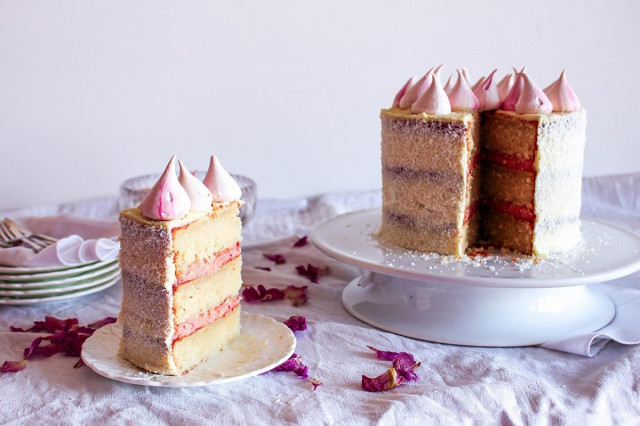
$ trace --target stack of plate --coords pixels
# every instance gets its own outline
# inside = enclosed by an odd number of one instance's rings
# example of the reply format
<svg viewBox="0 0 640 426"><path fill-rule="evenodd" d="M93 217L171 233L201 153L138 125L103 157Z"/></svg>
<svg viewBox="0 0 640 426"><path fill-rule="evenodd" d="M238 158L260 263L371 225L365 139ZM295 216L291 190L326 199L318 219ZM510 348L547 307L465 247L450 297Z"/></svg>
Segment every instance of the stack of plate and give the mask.
<svg viewBox="0 0 640 426"><path fill-rule="evenodd" d="M40 303L64 300L94 293L105 289L115 284L120 279L120 272L117 260L102 262L95 262L69 267L16 267L0 266L0 304L19 305Z"/></svg>

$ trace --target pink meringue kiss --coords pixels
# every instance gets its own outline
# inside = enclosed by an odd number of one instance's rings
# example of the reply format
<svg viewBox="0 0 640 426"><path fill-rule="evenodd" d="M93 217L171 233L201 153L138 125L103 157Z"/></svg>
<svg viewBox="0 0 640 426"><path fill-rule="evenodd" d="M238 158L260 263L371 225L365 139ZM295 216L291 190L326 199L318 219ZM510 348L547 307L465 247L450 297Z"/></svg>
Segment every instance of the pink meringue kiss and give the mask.
<svg viewBox="0 0 640 426"><path fill-rule="evenodd" d="M436 76L431 72L429 75L429 85L426 91L411 107L412 114L423 113L435 115L438 114L438 115L451 113L451 105L447 94L445 93Z"/></svg>
<svg viewBox="0 0 640 426"><path fill-rule="evenodd" d="M203 180L204 185L210 190L213 197L213 202L228 202L240 200L242 193L241 188L233 178L223 167L217 158L212 155L210 160L210 164L207 172Z"/></svg>
<svg viewBox="0 0 640 426"><path fill-rule="evenodd" d="M206 211L210 209L212 204L212 195L208 188L197 178L190 173L181 161L179 161L180 172L179 181L182 186L185 190L189 197L191 202L191 211Z"/></svg>
<svg viewBox="0 0 640 426"><path fill-rule="evenodd" d="M480 77L476 83L472 86L471 87L472 91L474 91L475 92L478 87L479 87L485 82L486 78L486 77L482 76L484 77Z"/></svg>
<svg viewBox="0 0 640 426"><path fill-rule="evenodd" d="M445 92L445 93L449 94L450 91L453 87L453 82L452 82L454 75L452 75L454 74L450 75L443 89Z"/></svg>
<svg viewBox="0 0 640 426"><path fill-rule="evenodd" d="M460 70L457 70L457 79L456 83L449 92L448 94L451 110L455 111L466 110L474 110L478 108L480 104L478 99L474 93Z"/></svg>
<svg viewBox="0 0 640 426"><path fill-rule="evenodd" d="M467 67L462 67L462 73L468 85L471 86L472 79L470 74L466 68Z"/></svg>
<svg viewBox="0 0 640 426"><path fill-rule="evenodd" d="M393 101L392 107L397 108L401 107L400 106L400 101L410 87L412 87L415 83L415 77L411 77L400 90L396 95Z"/></svg>
<svg viewBox="0 0 640 426"><path fill-rule="evenodd" d="M553 112L568 112L580 110L581 105L579 100L570 86L567 80L564 69L559 78L553 83L543 90L546 95L547 95L553 106Z"/></svg>
<svg viewBox="0 0 640 426"><path fill-rule="evenodd" d="M189 212L191 207L191 202L189 196L178 180L175 173L175 162L176 156L174 155L170 160L164 172L140 204L140 209L143 215L151 219L158 220L169 220L181 218Z"/></svg>
<svg viewBox="0 0 640 426"><path fill-rule="evenodd" d="M497 85L493 81L493 79L497 70L494 70L483 82L478 88L474 89L474 93L479 101L479 106L478 110L481 111L493 110L499 108L502 103Z"/></svg>
<svg viewBox="0 0 640 426"><path fill-rule="evenodd" d="M508 73L497 85L497 86L501 102L505 102L504 101L511 90L514 84L514 75L516 75L512 73Z"/></svg>
<svg viewBox="0 0 640 426"><path fill-rule="evenodd" d="M517 114L529 114L550 113L553 109L552 103L543 91L531 80L527 74L521 73L521 79L523 83L522 91L514 109Z"/></svg>
<svg viewBox="0 0 640 426"><path fill-rule="evenodd" d="M399 105L400 109L406 109L411 108L411 105L420 97L425 93L430 83L429 76L433 69L432 69L413 85L408 88L406 92L401 99Z"/></svg>
<svg viewBox="0 0 640 426"><path fill-rule="evenodd" d="M514 84L504 100L501 108L506 111L514 111L516 103L518 102L522 89L523 83L522 74L518 72L515 76Z"/></svg>

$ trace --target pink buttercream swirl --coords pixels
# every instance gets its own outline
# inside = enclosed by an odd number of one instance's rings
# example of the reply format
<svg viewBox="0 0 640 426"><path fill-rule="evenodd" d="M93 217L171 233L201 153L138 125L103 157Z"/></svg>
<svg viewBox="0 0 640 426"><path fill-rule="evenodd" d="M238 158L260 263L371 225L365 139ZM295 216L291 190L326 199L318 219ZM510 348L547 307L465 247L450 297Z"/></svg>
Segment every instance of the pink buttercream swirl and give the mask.
<svg viewBox="0 0 640 426"><path fill-rule="evenodd" d="M209 168L203 180L203 182L210 191L213 197L213 201L218 202L228 202L240 200L242 193L241 188L229 173L225 170L220 162L215 156L211 156Z"/></svg>
<svg viewBox="0 0 640 426"><path fill-rule="evenodd" d="M179 181L180 183L187 193L191 201L191 211L205 211L211 209L212 201L212 195L208 188L197 178L191 174L181 161L179 161L180 172Z"/></svg>
<svg viewBox="0 0 640 426"><path fill-rule="evenodd" d="M515 112L519 114L529 114L550 113L553 109L551 102L544 92L531 80L527 74L521 73L521 79L523 83L522 90L517 103L514 108Z"/></svg>
<svg viewBox="0 0 640 426"><path fill-rule="evenodd" d="M180 218L187 214L191 208L191 202L189 196L178 180L175 173L175 162L176 156L174 155L170 160L164 172L140 204L140 209L143 215L151 219L158 220L171 220Z"/></svg>
<svg viewBox="0 0 640 426"><path fill-rule="evenodd" d="M484 111L497 109L502 104L500 97L498 88L493 79L497 70L494 70L489 76L484 79L482 84L475 89L474 92L479 101L479 110Z"/></svg>
<svg viewBox="0 0 640 426"><path fill-rule="evenodd" d="M476 110L479 106L479 101L466 80L460 70L458 70L456 83L448 93L451 110L455 111L466 110Z"/></svg>
<svg viewBox="0 0 640 426"><path fill-rule="evenodd" d="M433 71L428 74L428 88L421 97L414 102L411 106L412 113L425 113L435 115L446 114L451 113L451 105L448 96L444 91Z"/></svg>
<svg viewBox="0 0 640 426"><path fill-rule="evenodd" d="M568 82L564 70L563 70L559 78L553 83L543 90L548 97L553 105L553 112L567 112L576 111L581 108L580 102Z"/></svg>

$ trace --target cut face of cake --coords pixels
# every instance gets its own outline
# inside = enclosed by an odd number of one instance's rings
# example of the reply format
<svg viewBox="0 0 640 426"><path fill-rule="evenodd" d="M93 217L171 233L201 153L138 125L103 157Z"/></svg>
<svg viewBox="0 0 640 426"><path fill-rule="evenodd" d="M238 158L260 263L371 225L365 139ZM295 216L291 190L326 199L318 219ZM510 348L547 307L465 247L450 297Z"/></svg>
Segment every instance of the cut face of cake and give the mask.
<svg viewBox="0 0 640 426"><path fill-rule="evenodd" d="M479 148L477 143L480 133L478 112L454 112L444 115L414 114L407 110L393 108L381 112L382 126L382 183L383 212L380 237L385 241L398 246L421 251L462 256L470 244L476 244L479 225L477 211L480 192L478 160Z"/></svg>
<svg viewBox="0 0 640 426"><path fill-rule="evenodd" d="M140 208L128 209L120 213L121 233L120 265L122 272L123 295L121 310L118 321L122 324L123 334L120 345L120 355L132 364L151 372L172 375L178 375L190 370L213 353L220 350L240 332L241 247L241 224L239 216L240 203L235 200L211 199L211 192L195 184L174 182L173 159L160 181L163 194L154 194L154 188L147 197L156 196L158 202L143 202ZM184 200L181 187L185 187L189 206L169 205L176 200ZM198 193L202 195L204 202L193 202Z"/></svg>
<svg viewBox="0 0 640 426"><path fill-rule="evenodd" d="M580 215L583 153L586 136L586 113L582 110L572 112L544 114L518 114L513 111L499 111L483 113L482 139L483 149L483 238L494 245L513 249L525 254L545 255L550 253L564 251L575 246L580 238Z"/></svg>
<svg viewBox="0 0 640 426"><path fill-rule="evenodd" d="M471 88L464 74L459 71L454 85L450 77L444 94L436 77L430 72L422 78L409 80L397 94L391 109L382 110L382 218L379 236L384 241L404 248L461 257L469 246L480 243L540 256L565 251L575 246L580 238L580 220L582 166L586 132L586 115L562 73L559 79L544 91L540 90L522 70L496 84L494 78L496 71L481 79Z"/></svg>

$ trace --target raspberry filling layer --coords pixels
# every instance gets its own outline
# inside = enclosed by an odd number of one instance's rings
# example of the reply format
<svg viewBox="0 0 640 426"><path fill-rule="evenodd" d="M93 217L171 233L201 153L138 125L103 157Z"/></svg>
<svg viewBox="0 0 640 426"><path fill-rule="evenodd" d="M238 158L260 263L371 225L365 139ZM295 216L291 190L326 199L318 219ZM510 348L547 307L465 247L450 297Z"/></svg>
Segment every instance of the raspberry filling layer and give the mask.
<svg viewBox="0 0 640 426"><path fill-rule="evenodd" d="M174 337L174 342L190 335L202 328L213 323L220 318L224 317L227 313L233 311L240 303L240 297L236 295L227 298L219 305L212 309L176 326Z"/></svg>
<svg viewBox="0 0 640 426"><path fill-rule="evenodd" d="M194 262L189 265L184 272L176 271L177 279L174 288L180 285L198 278L211 274L222 267L229 262L240 256L241 252L240 242L237 242L235 246L226 249L218 252L211 257Z"/></svg>
<svg viewBox="0 0 640 426"><path fill-rule="evenodd" d="M479 201L481 200L475 200L467 207L463 221L463 226L466 226L471 218L477 211L479 207Z"/></svg>
<svg viewBox="0 0 640 426"><path fill-rule="evenodd" d="M495 200L484 200L483 204L487 206L491 210L497 213L505 215L511 216L517 219L530 222L534 222L536 218L535 213L528 207L523 205L519 205L508 202L499 201Z"/></svg>
<svg viewBox="0 0 640 426"><path fill-rule="evenodd" d="M534 160L525 158L515 155L503 154L490 151L482 151L482 160L488 163L495 164L513 170L533 172L535 173L536 171Z"/></svg>

